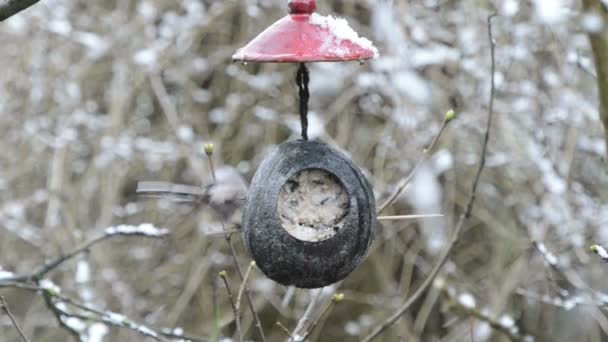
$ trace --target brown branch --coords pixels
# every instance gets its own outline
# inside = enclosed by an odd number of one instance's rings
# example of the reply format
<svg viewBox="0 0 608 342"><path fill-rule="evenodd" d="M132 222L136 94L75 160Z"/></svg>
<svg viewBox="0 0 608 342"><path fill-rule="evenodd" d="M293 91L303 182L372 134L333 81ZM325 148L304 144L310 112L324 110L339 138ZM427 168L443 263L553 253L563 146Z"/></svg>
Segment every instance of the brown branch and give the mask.
<svg viewBox="0 0 608 342"><path fill-rule="evenodd" d="M600 117L605 129L606 154L608 151L608 27L604 24L608 23L608 10L601 0L582 0L585 12L593 13L600 16L604 25L603 31L597 32L589 32L588 34L594 58L597 78L596 76L599 98L599 109Z"/></svg>
<svg viewBox="0 0 608 342"><path fill-rule="evenodd" d="M39 0L0 0L0 22L22 11L39 2Z"/></svg>
<svg viewBox="0 0 608 342"><path fill-rule="evenodd" d="M366 342L371 341L377 337L400 318L411 306L417 299L419 299L432 283L446 262L451 251L458 240L466 220L470 217L475 200L478 184L483 170L485 166L487 149L494 112L495 84L495 44L492 32L492 20L497 14L492 14L487 18L488 36L490 44L491 72L491 79L490 96L488 110L488 118L482 146L480 162L474 179L469 198L465 211L460 217L453 232L450 240L439 259L427 277L414 293L398 310L379 325L367 336L361 341Z"/></svg>
<svg viewBox="0 0 608 342"><path fill-rule="evenodd" d="M239 336L239 342L243 342L243 337L241 328L240 323L240 310L235 304L233 295L228 282L227 276L227 272L222 270L219 274L219 275L223 281L225 287L228 294L229 300L232 308L236 326L237 332Z"/></svg>
<svg viewBox="0 0 608 342"><path fill-rule="evenodd" d="M334 294L331 298L325 305L319 314L316 319L311 322L309 327L302 337L300 341L306 341L310 335L314 330L318 324L326 314L333 306L335 304L341 302L344 298L344 294L340 293L338 294Z"/></svg>
<svg viewBox="0 0 608 342"><path fill-rule="evenodd" d="M5 300L4 297L0 296L0 308L7 314L13 325L16 329L21 337L25 342L29 342L29 339L27 338L17 322L11 312L8 305Z"/></svg>

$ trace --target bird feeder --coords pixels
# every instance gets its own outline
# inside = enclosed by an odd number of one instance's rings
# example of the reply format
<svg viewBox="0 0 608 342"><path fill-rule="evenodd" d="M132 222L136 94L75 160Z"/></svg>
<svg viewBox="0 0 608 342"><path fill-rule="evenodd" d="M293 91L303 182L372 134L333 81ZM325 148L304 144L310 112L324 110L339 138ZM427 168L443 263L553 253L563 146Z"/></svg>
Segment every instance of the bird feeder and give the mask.
<svg viewBox="0 0 608 342"><path fill-rule="evenodd" d="M343 279L362 262L373 239L373 233L376 220L374 196L368 181L358 167L346 156L323 142L308 140L308 128L309 74L305 62L320 62L362 61L376 57L378 53L372 42L359 36L344 19L316 14L315 0L290 0L288 4L288 15L273 24L232 56L233 61L248 63L299 63L295 81L299 90L299 109L302 139L283 143L265 158L257 170L250 186L244 210L242 225L245 246L262 272L279 283L304 288L323 287Z"/></svg>

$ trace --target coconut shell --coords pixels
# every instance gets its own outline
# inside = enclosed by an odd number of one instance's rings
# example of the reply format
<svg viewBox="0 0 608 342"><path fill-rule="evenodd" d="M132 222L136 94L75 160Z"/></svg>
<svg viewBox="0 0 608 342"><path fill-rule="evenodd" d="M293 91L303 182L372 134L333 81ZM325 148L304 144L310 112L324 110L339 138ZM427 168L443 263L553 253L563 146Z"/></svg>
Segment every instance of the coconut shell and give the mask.
<svg viewBox="0 0 608 342"><path fill-rule="evenodd" d="M245 206L242 223L243 238L247 249L261 271L271 279L284 285L291 285L302 288L317 288L332 284L343 279L349 274L362 262L373 239L376 219L374 196L368 181L360 170L349 158L323 142L299 140L283 143L265 158L257 170L250 187ZM348 195L348 204L345 214L341 216L340 228L333 236L317 241L307 241L296 238L284 229L278 211L281 190L288 180L305 170L322 170L334 176Z"/></svg>

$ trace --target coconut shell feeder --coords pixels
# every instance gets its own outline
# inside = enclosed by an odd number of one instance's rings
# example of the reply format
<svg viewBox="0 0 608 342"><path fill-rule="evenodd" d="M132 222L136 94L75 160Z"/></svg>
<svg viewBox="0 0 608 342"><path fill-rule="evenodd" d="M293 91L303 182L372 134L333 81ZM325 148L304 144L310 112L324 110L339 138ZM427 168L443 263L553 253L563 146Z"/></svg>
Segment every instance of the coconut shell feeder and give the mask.
<svg viewBox="0 0 608 342"><path fill-rule="evenodd" d="M320 62L362 61L376 57L379 52L368 39L362 38L342 19L317 14L315 0L290 0L288 4L288 15L273 24L232 56L233 61L248 63L297 63L296 83L298 87L301 139L283 143L265 158L255 173L247 196L242 223L242 232L246 248L264 274L278 283L304 288L322 287L342 280L362 262L373 239L376 219L375 199L369 183L358 167L346 156L323 142L308 140L308 130L309 73L305 63Z"/></svg>

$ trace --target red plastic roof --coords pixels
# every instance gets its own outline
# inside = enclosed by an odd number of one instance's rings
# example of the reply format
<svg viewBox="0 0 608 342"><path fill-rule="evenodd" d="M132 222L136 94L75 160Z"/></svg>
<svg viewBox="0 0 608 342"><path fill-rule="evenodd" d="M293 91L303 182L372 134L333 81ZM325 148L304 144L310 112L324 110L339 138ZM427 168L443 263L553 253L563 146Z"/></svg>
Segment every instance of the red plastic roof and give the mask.
<svg viewBox="0 0 608 342"><path fill-rule="evenodd" d="M378 51L369 40L360 37L351 29L346 20L329 16L324 16L314 13L316 5L314 0L291 0L289 4L289 15L279 20L260 34L244 47L238 50L232 57L233 61L250 62L310 62L363 60L373 58L378 55Z"/></svg>

